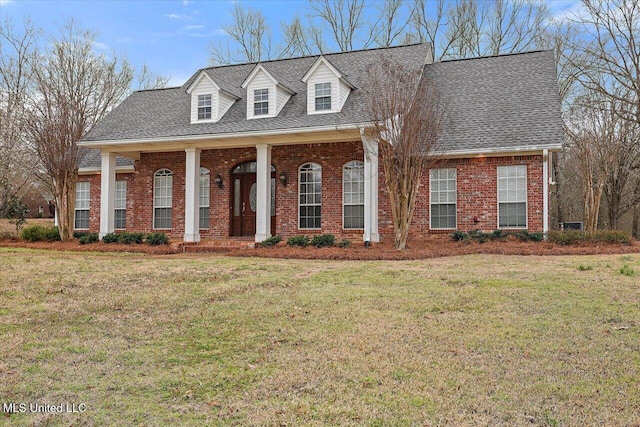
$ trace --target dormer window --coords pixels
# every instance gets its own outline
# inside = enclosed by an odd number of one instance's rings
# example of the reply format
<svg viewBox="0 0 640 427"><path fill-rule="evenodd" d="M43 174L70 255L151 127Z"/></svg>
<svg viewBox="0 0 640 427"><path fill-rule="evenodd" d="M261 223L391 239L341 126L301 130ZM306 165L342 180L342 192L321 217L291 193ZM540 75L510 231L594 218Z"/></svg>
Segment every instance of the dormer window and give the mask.
<svg viewBox="0 0 640 427"><path fill-rule="evenodd" d="M203 95L198 95L198 120L210 120L212 116L212 99L211 94L205 94Z"/></svg>
<svg viewBox="0 0 640 427"><path fill-rule="evenodd" d="M315 85L315 111L320 111L331 110L331 83L320 83Z"/></svg>
<svg viewBox="0 0 640 427"><path fill-rule="evenodd" d="M254 116L269 115L269 89L258 89L254 91Z"/></svg>

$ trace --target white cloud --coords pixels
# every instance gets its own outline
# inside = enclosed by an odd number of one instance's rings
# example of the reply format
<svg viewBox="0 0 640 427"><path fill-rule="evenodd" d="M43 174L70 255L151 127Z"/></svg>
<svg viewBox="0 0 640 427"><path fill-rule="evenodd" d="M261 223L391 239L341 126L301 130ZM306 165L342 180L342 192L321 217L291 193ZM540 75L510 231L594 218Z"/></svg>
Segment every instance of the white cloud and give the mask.
<svg viewBox="0 0 640 427"><path fill-rule="evenodd" d="M578 0L564 0L560 1L550 2L550 11L554 20L561 22L565 20L575 18L581 14L585 9L585 8L582 2Z"/></svg>
<svg viewBox="0 0 640 427"><path fill-rule="evenodd" d="M165 14L164 16L170 19L180 19L181 17L181 15L175 14Z"/></svg>
<svg viewBox="0 0 640 427"><path fill-rule="evenodd" d="M94 49L98 51L106 52L107 51L111 51L111 47L106 44L99 42L94 41L93 44Z"/></svg>
<svg viewBox="0 0 640 427"><path fill-rule="evenodd" d="M186 25L186 26L181 29L185 31L204 29L204 25Z"/></svg>
<svg viewBox="0 0 640 427"><path fill-rule="evenodd" d="M0 0L0 6L5 6L13 2L11 1L13 0Z"/></svg>
<svg viewBox="0 0 640 427"><path fill-rule="evenodd" d="M189 5L187 4L192 3L188 0L183 0L182 3L184 6Z"/></svg>

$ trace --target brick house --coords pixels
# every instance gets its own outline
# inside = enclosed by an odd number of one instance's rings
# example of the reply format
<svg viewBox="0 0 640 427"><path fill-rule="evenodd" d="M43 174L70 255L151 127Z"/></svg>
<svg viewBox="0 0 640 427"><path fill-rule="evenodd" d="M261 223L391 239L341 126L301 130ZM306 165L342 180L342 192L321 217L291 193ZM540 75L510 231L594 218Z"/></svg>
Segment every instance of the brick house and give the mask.
<svg viewBox="0 0 640 427"><path fill-rule="evenodd" d="M563 135L553 52L546 51L437 62L431 61L427 44L402 46L199 69L182 87L134 92L78 143L87 151L80 168L76 192L76 229L100 232L101 236L114 230L159 231L186 242L243 237L261 241L272 235L287 236L322 233L374 242L393 235L391 214L382 171L378 166L376 144L365 137L367 93L376 89L367 84L366 69L383 55L423 72L423 78L431 78L450 107L443 136L445 152L437 168L425 172L410 234L414 236L449 233L453 230L527 229L533 232L547 232L551 155L561 148Z"/></svg>

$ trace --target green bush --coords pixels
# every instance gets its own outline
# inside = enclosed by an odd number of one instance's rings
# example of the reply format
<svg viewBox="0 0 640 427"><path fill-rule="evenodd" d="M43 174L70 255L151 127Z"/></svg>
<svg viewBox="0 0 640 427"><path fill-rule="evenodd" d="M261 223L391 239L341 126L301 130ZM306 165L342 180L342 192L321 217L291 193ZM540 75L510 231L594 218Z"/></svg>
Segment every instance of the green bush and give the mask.
<svg viewBox="0 0 640 427"><path fill-rule="evenodd" d="M271 247L276 246L281 240L282 242L282 237L278 235L274 236L272 236L260 242L260 247Z"/></svg>
<svg viewBox="0 0 640 427"><path fill-rule="evenodd" d="M345 238L338 243L338 246L341 248L346 248L350 246L351 245L351 241Z"/></svg>
<svg viewBox="0 0 640 427"><path fill-rule="evenodd" d="M480 243L484 243L488 240L489 236L489 235L479 230L473 230L469 232L469 237L474 240L478 241Z"/></svg>
<svg viewBox="0 0 640 427"><path fill-rule="evenodd" d="M44 237L45 232L44 227L37 225L33 225L35 226L26 227L21 230L20 237L24 240L30 242L40 241L45 240Z"/></svg>
<svg viewBox="0 0 640 427"><path fill-rule="evenodd" d="M145 236L144 233L132 232L123 232L117 234L117 239L118 243L130 245L128 244L142 244ZM168 238L167 241L168 243Z"/></svg>
<svg viewBox="0 0 640 427"><path fill-rule="evenodd" d="M157 232L153 232L155 233L149 233L146 237L146 243L153 246L157 245L168 244L169 242L169 238L163 233Z"/></svg>
<svg viewBox="0 0 640 427"><path fill-rule="evenodd" d="M469 235L468 234L464 232L459 230L455 230L452 234L451 236L452 240L457 241L463 241L468 239L469 237Z"/></svg>
<svg viewBox="0 0 640 427"><path fill-rule="evenodd" d="M504 231L500 229L497 229L495 230L488 235L489 239L493 241L498 240L502 240L508 237L508 236Z"/></svg>
<svg viewBox="0 0 640 427"><path fill-rule="evenodd" d="M322 235L317 235L313 237L310 243L317 248L326 247L330 247L334 245L335 241L335 236L331 234L320 234Z"/></svg>
<svg viewBox="0 0 640 427"><path fill-rule="evenodd" d="M79 243L82 245L87 244L96 243L99 241L99 237L98 233L88 233L79 238Z"/></svg>
<svg viewBox="0 0 640 427"><path fill-rule="evenodd" d="M310 242L310 238L308 236L302 235L304 236L294 236L288 239L287 241L287 245L290 246L297 246L304 247L308 246Z"/></svg>
<svg viewBox="0 0 640 427"><path fill-rule="evenodd" d="M46 227L35 225L23 229L20 234L22 239L29 242L44 241L52 242L53 241L60 241L59 231L58 227Z"/></svg>
<svg viewBox="0 0 640 427"><path fill-rule="evenodd" d="M615 230L601 230L591 233L587 233L577 230L564 230L562 231L550 231L548 234L549 241L560 245L570 245L582 243L596 243L619 244L631 244L631 235L625 231Z"/></svg>
<svg viewBox="0 0 640 427"><path fill-rule="evenodd" d="M114 243L118 242L118 235L115 233L108 233L102 238L102 242L107 244Z"/></svg>

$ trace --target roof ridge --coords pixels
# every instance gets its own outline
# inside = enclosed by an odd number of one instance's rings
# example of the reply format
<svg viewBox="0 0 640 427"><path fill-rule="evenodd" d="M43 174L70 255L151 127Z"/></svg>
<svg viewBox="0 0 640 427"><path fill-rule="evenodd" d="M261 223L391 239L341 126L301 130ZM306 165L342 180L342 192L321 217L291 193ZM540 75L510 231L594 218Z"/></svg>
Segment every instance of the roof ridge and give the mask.
<svg viewBox="0 0 640 427"><path fill-rule="evenodd" d="M347 51L335 52L322 53L311 55L307 55L285 58L272 59L260 61L244 62L233 64L227 64L210 66L201 68L201 70L216 69L247 65L254 65L301 59L316 58L321 56L325 56L333 55L331 56L370 51L385 50L410 47L429 44L427 42L417 42L419 43L414 43L392 46L382 46L371 48L366 48Z"/></svg>
<svg viewBox="0 0 640 427"><path fill-rule="evenodd" d="M172 87L155 88L143 89L139 89L132 92L144 92L159 91L163 90L180 89L183 87L181 86L170 86Z"/></svg>
<svg viewBox="0 0 640 427"><path fill-rule="evenodd" d="M553 52L553 49L539 49L535 50L519 52L504 53L500 54L488 55L474 57L464 58L457 58L441 60L437 62L433 62L432 64L448 62L467 61L471 60L486 59L501 57L521 55L536 53L547 52Z"/></svg>

